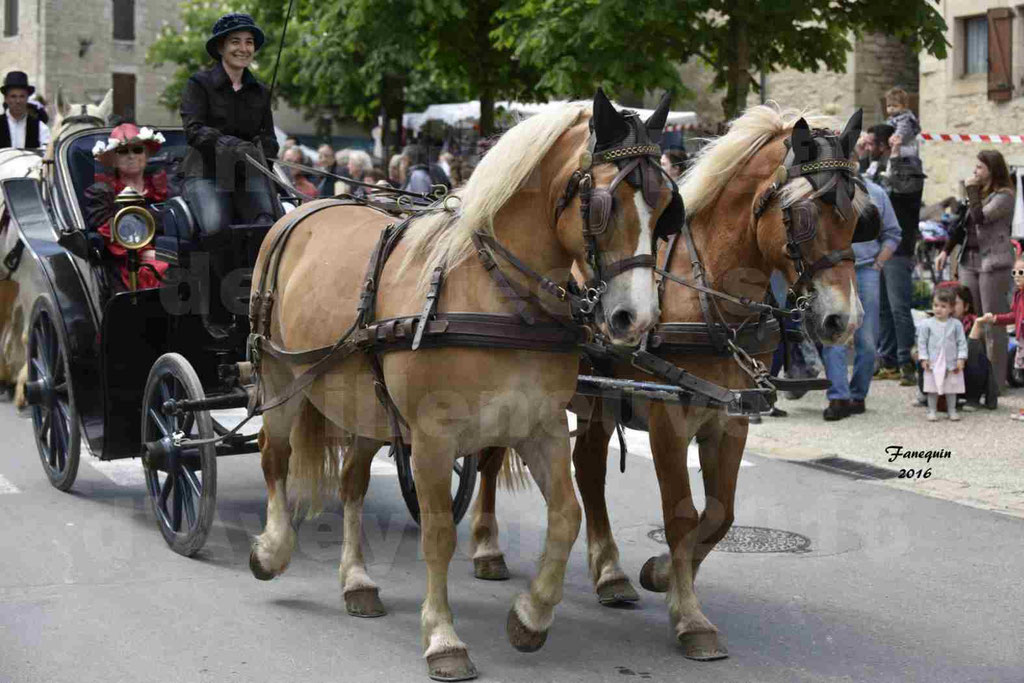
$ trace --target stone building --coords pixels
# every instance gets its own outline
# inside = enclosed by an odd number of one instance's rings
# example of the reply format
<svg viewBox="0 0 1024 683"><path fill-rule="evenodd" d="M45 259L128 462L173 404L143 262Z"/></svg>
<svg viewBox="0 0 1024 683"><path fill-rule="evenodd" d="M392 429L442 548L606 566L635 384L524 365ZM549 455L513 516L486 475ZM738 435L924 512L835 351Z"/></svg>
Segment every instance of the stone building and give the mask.
<svg viewBox="0 0 1024 683"><path fill-rule="evenodd" d="M946 0L941 6L947 26L948 57L941 60L922 54L920 66L920 95L922 128L927 133L963 135L975 134L1024 135L1024 7L1000 0ZM959 142L926 142L920 146L926 174L925 201L936 201L946 196L958 194L958 181L969 178L975 163L977 152L986 149L998 149L1010 164L1024 166L1024 144L963 143Z"/></svg>
<svg viewBox="0 0 1024 683"><path fill-rule="evenodd" d="M141 124L180 125L179 115L160 105L157 99L174 71L172 64L156 69L145 63L146 52L163 25L180 23L176 0L0 0L3 10L0 44L0 73L15 69L27 72L31 81L52 105L59 85L71 102L99 101L109 88L114 88L115 113L131 116ZM275 109L275 124L290 133L313 135L316 123L304 119L300 113L286 106Z"/></svg>
<svg viewBox="0 0 1024 683"><path fill-rule="evenodd" d="M867 34L855 42L853 50L848 53L845 74L826 71L811 73L788 70L765 75L765 97L786 106L806 107L830 115L847 116L858 107L864 109L864 127L883 122L885 118L883 103L884 94L890 87L901 86L911 94L918 91L918 59L916 54L894 38L879 34Z"/></svg>

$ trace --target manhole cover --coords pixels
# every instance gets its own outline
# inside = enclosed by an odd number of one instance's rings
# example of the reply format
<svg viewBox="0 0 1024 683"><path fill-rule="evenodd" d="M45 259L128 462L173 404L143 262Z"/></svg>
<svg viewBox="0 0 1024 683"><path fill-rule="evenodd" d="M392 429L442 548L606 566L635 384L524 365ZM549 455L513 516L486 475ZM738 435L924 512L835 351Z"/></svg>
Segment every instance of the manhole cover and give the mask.
<svg viewBox="0 0 1024 683"><path fill-rule="evenodd" d="M807 537L796 533L780 530L760 527L744 526L732 526L722 540L713 549L717 551L740 553L800 553L809 551L811 540ZM647 533L650 539L663 544L667 544L664 529L660 528Z"/></svg>

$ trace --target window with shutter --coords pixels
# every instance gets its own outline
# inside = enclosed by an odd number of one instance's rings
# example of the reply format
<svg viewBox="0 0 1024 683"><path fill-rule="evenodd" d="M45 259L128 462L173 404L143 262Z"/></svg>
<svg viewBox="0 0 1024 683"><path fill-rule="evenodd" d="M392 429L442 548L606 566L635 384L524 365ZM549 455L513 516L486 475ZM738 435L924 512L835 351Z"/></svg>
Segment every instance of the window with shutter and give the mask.
<svg viewBox="0 0 1024 683"><path fill-rule="evenodd" d="M135 37L134 7L135 3L134 0L113 0L113 38L117 40L134 41Z"/></svg>
<svg viewBox="0 0 1024 683"><path fill-rule="evenodd" d="M982 74L988 72L988 56L989 52L988 39L988 22L986 16L967 18L963 20L963 30L964 44L962 52L964 58L963 69L963 75Z"/></svg>
<svg viewBox="0 0 1024 683"><path fill-rule="evenodd" d="M995 101L1006 101L1012 98L1012 10L1005 8L988 9L988 99Z"/></svg>
<svg viewBox="0 0 1024 683"><path fill-rule="evenodd" d="M18 33L18 16L19 4L18 0L5 0L4 5L4 21L3 36L16 36Z"/></svg>

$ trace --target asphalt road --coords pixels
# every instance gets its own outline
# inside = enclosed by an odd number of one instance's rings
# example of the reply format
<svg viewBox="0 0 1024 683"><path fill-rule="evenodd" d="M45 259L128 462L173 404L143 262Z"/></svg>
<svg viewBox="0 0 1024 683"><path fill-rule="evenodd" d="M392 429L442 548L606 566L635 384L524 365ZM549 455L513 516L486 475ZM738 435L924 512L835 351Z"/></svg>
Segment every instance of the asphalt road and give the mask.
<svg viewBox="0 0 1024 683"><path fill-rule="evenodd" d="M684 660L671 639L664 597L645 592L637 609L615 610L598 606L586 574L583 534L575 547L561 604L545 648L534 654L518 654L505 639L505 617L514 595L527 587L540 548L544 510L538 492L499 495L502 541L513 578L505 583L476 582L466 550L468 523L460 525L460 547L450 571L449 590L457 627L484 681L684 681L688 682L899 681L1024 681L1024 521L802 466L751 455L740 476L737 524L799 533L811 541L804 553L712 553L697 585L707 615L723 632L732 658L707 664ZM417 530L400 499L393 466L377 463L366 506L369 573L378 581L389 615L366 621L346 615L336 579L342 521L336 510L299 528L299 547L287 574L269 583L255 581L247 566L250 537L262 529L265 494L257 456L239 456L219 461L218 517L205 550L195 559L180 558L165 547L145 498L137 461L102 466L85 454L74 491L68 495L51 488L42 473L28 421L17 418L10 405L0 405L0 682L135 681L426 681L419 636L419 606L425 584L425 565L418 557ZM625 568L634 578L645 559L665 548L648 535L661 526L653 463L640 452L629 455L626 474L610 468L609 505Z"/></svg>

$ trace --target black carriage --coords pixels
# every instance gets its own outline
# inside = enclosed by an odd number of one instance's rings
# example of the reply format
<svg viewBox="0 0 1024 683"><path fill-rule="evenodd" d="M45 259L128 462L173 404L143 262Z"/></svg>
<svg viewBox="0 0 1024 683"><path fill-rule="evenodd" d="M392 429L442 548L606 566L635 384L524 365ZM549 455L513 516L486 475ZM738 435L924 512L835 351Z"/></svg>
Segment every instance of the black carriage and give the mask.
<svg viewBox="0 0 1024 683"><path fill-rule="evenodd" d="M93 145L108 138L110 128L95 128L59 139L41 181L27 177L2 181L5 209L24 246L19 277L33 297L27 322L28 380L25 391L44 472L55 487L66 492L73 486L84 447L102 461L140 457L158 526L173 551L190 556L202 548L214 517L218 456L258 452L255 434L230 433L209 411L250 406L253 392L246 370L246 345L249 333L248 306L251 268L270 225L229 225L230 241L215 248L232 250L235 268L224 278L209 267L208 253L186 202L171 189L171 199L153 208L160 224L145 237L156 248L158 259L171 264L161 288L132 290L122 286L102 235L87 228L83 210L85 191L102 171L92 156ZM181 128L161 129L166 141L157 155L150 158L146 173L172 172L187 149ZM474 489L476 467L466 467L457 479L456 514L464 513ZM146 233L145 221L127 211L111 220L112 233ZM397 459L402 492L415 518L418 511L407 460Z"/></svg>

